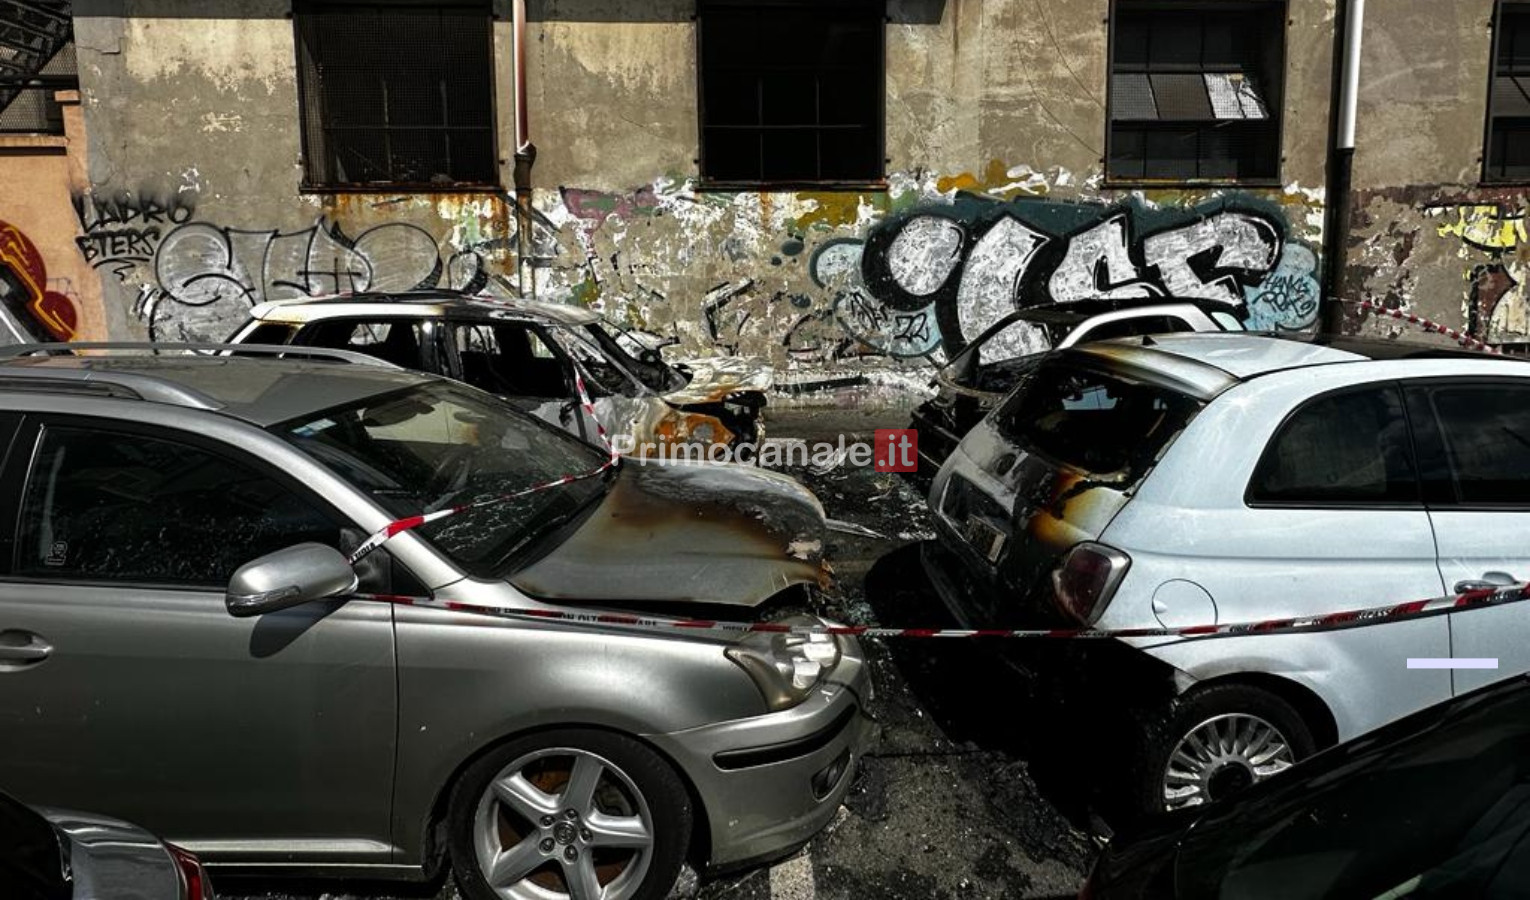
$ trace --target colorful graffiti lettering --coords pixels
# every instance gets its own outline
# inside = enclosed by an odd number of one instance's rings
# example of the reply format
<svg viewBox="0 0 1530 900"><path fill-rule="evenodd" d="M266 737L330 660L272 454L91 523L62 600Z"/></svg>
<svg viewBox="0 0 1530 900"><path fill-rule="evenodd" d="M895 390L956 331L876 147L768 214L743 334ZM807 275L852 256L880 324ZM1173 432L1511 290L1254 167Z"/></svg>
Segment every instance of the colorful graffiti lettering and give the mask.
<svg viewBox="0 0 1530 900"><path fill-rule="evenodd" d="M67 341L73 338L78 326L77 312L73 304L65 294L51 288L43 258L33 242L17 227L0 221L0 342Z"/></svg>

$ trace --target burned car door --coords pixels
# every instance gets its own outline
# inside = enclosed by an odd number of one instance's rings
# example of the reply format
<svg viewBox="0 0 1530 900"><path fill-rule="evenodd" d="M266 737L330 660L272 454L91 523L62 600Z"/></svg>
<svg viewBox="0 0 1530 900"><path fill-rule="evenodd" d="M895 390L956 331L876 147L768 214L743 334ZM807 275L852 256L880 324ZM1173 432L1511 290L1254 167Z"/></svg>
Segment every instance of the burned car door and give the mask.
<svg viewBox="0 0 1530 900"><path fill-rule="evenodd" d="M320 602L253 619L233 619L225 609L224 589L234 569L265 553L310 540L340 546L342 520L303 487L244 453L182 432L58 416L27 425L3 471L4 504L20 514L0 527L16 552L0 557L0 770L15 792L31 803L111 811L200 850L221 845L258 859L262 854L302 855L293 835L346 842L356 862L387 854L396 704L391 610L379 604Z"/></svg>

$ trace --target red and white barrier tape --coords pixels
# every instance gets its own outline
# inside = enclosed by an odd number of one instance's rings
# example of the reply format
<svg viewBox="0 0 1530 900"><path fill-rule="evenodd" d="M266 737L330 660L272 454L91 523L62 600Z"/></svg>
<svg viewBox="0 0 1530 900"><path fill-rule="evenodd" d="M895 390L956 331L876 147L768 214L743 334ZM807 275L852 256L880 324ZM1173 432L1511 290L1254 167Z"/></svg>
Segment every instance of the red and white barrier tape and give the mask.
<svg viewBox="0 0 1530 900"><path fill-rule="evenodd" d="M357 595L359 599L511 620L534 619L592 626L607 626L701 632L831 635L883 638L949 639L988 638L1037 639L1202 638L1326 631L1387 623L1510 604L1530 600L1530 586L1518 586L1473 591L1454 596L1306 617L1283 618L1244 623L1173 628L985 630L930 629L837 625L793 625L731 621L674 619L627 614L540 609L492 607L426 598L384 595Z"/></svg>
<svg viewBox="0 0 1530 900"><path fill-rule="evenodd" d="M1498 349L1484 342L1471 337L1455 329L1442 325L1424 317L1394 309L1390 309L1370 301L1343 301L1355 305L1362 311L1367 311L1420 326L1425 330L1435 332L1450 338L1465 347L1494 354L1501 353Z"/></svg>
<svg viewBox="0 0 1530 900"><path fill-rule="evenodd" d="M513 500L576 482L598 477L617 465L620 459L604 428L595 416L595 410L581 375L575 371L576 386L583 411L596 428L601 444L607 452L607 459L603 464L582 474L570 475L518 491L489 497L470 503L396 520L371 535L348 556L353 565L397 535L469 511Z"/></svg>

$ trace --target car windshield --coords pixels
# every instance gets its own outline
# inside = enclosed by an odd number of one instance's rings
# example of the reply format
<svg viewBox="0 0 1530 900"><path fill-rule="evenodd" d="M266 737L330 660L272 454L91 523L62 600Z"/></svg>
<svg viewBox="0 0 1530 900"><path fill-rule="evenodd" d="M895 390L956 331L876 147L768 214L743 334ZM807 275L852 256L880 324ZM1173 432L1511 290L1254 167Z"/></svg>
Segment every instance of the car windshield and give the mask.
<svg viewBox="0 0 1530 900"><path fill-rule="evenodd" d="M271 430L373 498L393 516L403 518L497 497L597 469L605 459L601 451L488 395L443 380L390 393L279 424ZM578 515L602 495L609 480L589 479L467 511L421 528L416 532L472 574L500 578L544 536Z"/></svg>
<svg viewBox="0 0 1530 900"><path fill-rule="evenodd" d="M1196 400L1166 388L1133 381L1053 357L1023 376L1015 392L996 413L995 425L1024 448L1057 463L1097 476L1116 475L1132 481L1152 462L1202 407Z"/></svg>
<svg viewBox="0 0 1530 900"><path fill-rule="evenodd" d="M1337 758L1337 764L1295 770L1256 801L1235 806L1214 819L1197 825L1177 862L1179 896L1198 898L1369 898L1373 900L1457 897L1523 897L1530 893L1530 692L1522 685L1510 690L1489 691L1436 721L1422 733L1389 742L1378 741L1374 749Z"/></svg>

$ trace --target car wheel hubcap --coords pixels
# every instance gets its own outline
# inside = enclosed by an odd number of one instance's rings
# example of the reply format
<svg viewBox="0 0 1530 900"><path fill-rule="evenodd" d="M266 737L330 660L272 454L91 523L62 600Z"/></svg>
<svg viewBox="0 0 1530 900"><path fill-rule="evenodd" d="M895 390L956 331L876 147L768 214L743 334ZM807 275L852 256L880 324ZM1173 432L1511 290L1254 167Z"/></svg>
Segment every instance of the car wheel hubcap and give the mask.
<svg viewBox="0 0 1530 900"><path fill-rule="evenodd" d="M508 900L623 900L637 893L649 868L654 843L653 820L645 799L630 778L609 760L583 750L560 748L537 751L516 760L497 773L478 804L474 826L475 851L481 874L497 895Z"/></svg>
<svg viewBox="0 0 1530 900"><path fill-rule="evenodd" d="M1166 808L1175 809L1199 805L1228 796L1293 765L1294 755L1289 743L1279 730L1263 719L1247 714L1230 714L1210 718L1193 727L1174 748L1165 771L1162 788L1163 801Z"/></svg>

